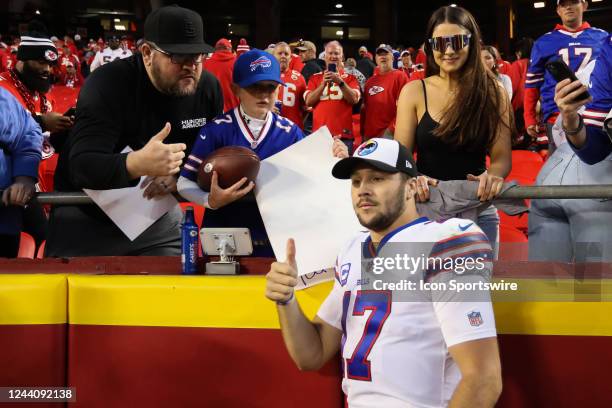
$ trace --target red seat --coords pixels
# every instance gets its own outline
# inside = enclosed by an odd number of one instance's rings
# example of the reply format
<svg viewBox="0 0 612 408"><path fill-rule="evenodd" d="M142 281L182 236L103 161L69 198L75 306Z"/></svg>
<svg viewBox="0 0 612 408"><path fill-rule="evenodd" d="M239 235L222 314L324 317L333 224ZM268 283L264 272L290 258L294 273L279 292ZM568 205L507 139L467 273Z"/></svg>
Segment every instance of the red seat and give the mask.
<svg viewBox="0 0 612 408"><path fill-rule="evenodd" d="M528 229L528 213L512 216L506 214L502 211L499 211L500 221L500 225L504 225L513 227L519 230L524 233L526 233Z"/></svg>
<svg viewBox="0 0 612 408"><path fill-rule="evenodd" d="M528 162L539 163L542 165L544 161L541 155L535 152L530 151L526 150L512 150L512 163L521 163Z"/></svg>
<svg viewBox="0 0 612 408"><path fill-rule="evenodd" d="M20 258L26 258L33 259L35 254L36 248L35 242L33 238L28 234L24 232L21 232L20 243L19 249L17 257Z"/></svg>
<svg viewBox="0 0 612 408"><path fill-rule="evenodd" d="M38 249L36 257L38 259L43 259L44 257L44 253L46 241L43 241Z"/></svg>
<svg viewBox="0 0 612 408"><path fill-rule="evenodd" d="M525 234L514 227L509 225L500 224L499 228L500 238L498 260L515 261L528 261L528 240Z"/></svg>
<svg viewBox="0 0 612 408"><path fill-rule="evenodd" d="M500 242L517 242L524 243L529 242L525 234L513 226L500 224Z"/></svg>

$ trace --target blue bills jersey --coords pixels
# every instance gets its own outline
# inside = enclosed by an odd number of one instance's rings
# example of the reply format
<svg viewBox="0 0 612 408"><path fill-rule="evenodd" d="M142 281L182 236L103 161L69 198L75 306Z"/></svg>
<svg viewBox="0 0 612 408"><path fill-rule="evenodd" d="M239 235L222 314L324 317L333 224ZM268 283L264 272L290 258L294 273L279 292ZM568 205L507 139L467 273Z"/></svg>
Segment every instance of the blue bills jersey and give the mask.
<svg viewBox="0 0 612 408"><path fill-rule="evenodd" d="M191 152L187 158L180 175L197 182L197 174L199 166L208 155L219 148L229 146L243 146L251 149L263 160L281 151L302 139L304 135L300 128L288 119L270 112L259 135L252 135L245 121L240 114L239 106L219 116L202 128Z"/></svg>
<svg viewBox="0 0 612 408"><path fill-rule="evenodd" d="M229 146L241 146L249 148L256 152L260 159L263 160L281 151L302 139L304 135L301 129L288 119L270 112L258 136L253 135L239 111L239 106L216 118L202 128L181 172L181 176L197 182L197 177L199 166L210 153L222 147ZM237 201L216 210L207 210L204 219L204 227L213 228L249 228L253 242L253 256L268 257L274 256L257 204L251 199Z"/></svg>
<svg viewBox="0 0 612 408"><path fill-rule="evenodd" d="M545 34L536 41L533 47L525 84L525 88L539 88L543 119L546 120L551 116L559 111L554 101L554 92L557 81L545 70L545 64L549 62L562 59L575 73L586 67L589 62L598 58L602 41L609 35L606 31L596 28L592 28L585 23L580 31L572 32L564 30L560 25L555 30Z"/></svg>
<svg viewBox="0 0 612 408"><path fill-rule="evenodd" d="M594 127L601 131L606 117L612 108L612 36L608 35L602 42L600 53L589 81L589 92L592 97L592 102L587 105L583 115L585 125Z"/></svg>

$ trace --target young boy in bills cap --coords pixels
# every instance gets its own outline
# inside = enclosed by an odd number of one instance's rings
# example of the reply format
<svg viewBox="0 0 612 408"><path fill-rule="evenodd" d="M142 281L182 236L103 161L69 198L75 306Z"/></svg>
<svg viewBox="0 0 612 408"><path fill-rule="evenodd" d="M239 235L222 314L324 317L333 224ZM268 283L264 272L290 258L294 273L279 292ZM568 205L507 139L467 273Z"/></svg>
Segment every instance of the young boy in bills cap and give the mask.
<svg viewBox="0 0 612 408"><path fill-rule="evenodd" d="M213 120L202 128L193 148L186 160L178 184L178 190L181 195L192 202L204 205L208 210L204 222L206 227L249 227L252 236L255 256L274 256L257 206L254 202L237 201L253 189L254 182L246 183L246 177L229 188L223 189L218 185L216 172L213 172L210 193L202 191L196 183L199 166L208 155L219 148L227 146L240 146L250 148L263 160L281 151L304 138L302 130L288 119L276 114L273 110L280 86L284 86L281 76L279 63L273 55L258 49L254 49L241 55L234 64L232 90L239 100L239 105ZM334 140L333 155L337 157L348 157L348 151L344 144L338 140Z"/></svg>

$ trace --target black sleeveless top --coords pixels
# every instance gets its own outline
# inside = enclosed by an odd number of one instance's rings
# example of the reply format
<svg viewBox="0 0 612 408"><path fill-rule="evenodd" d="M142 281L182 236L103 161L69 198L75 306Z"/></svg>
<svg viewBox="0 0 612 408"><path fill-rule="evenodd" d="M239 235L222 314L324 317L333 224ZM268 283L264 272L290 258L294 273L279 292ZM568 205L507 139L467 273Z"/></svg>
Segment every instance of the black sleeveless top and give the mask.
<svg viewBox="0 0 612 408"><path fill-rule="evenodd" d="M417 168L420 173L439 180L465 180L468 174L472 174L476 176L482 173L486 170L486 159L487 147L485 146L473 150L469 150L464 146L457 146L449 144L433 134L433 130L440 125L432 119L428 111L427 98L425 83L421 79L425 100L425 112L416 128L416 136Z"/></svg>

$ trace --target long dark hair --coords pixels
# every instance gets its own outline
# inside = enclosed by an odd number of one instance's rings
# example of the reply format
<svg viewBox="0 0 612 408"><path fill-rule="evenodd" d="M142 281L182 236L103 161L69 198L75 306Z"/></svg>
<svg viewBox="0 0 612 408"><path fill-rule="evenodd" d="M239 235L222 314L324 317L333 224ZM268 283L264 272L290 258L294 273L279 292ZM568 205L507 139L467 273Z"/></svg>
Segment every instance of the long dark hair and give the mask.
<svg viewBox="0 0 612 408"><path fill-rule="evenodd" d="M513 129L513 119L509 101L504 104L503 99L507 97L492 74L487 71L481 59L481 34L475 18L466 10L460 7L448 6L440 8L434 12L428 23L424 50L427 56L426 77L440 74L440 68L435 61L432 48L428 41L437 26L444 23L456 24L464 28L471 34L468 58L459 73L458 91L453 103L448 106L442 114L439 126L435 129L434 134L439 137L447 143L464 147L470 150L480 149L484 146L489 147L493 144L497 136L497 131L500 123L509 129ZM510 122L501 111L504 105L510 113Z"/></svg>

